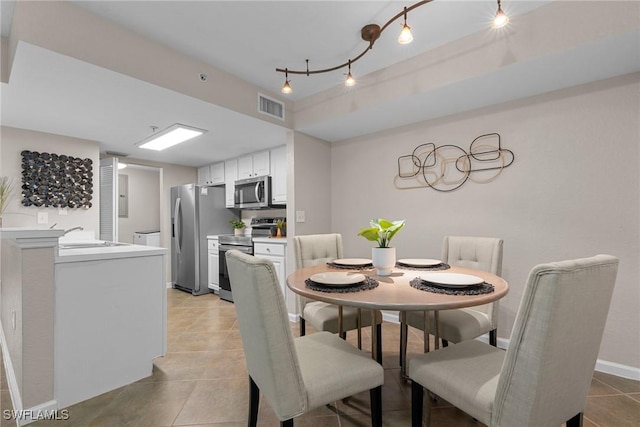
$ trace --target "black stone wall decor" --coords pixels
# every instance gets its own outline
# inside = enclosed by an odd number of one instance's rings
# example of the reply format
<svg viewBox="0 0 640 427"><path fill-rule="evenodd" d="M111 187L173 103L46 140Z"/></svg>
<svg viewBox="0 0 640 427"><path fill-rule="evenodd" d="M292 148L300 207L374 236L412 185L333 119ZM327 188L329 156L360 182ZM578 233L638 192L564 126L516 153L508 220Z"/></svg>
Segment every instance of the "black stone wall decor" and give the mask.
<svg viewBox="0 0 640 427"><path fill-rule="evenodd" d="M93 195L93 171L92 160L88 158L83 159L71 156L25 150L21 152L22 158L22 205L27 206L67 208L90 208Z"/></svg>

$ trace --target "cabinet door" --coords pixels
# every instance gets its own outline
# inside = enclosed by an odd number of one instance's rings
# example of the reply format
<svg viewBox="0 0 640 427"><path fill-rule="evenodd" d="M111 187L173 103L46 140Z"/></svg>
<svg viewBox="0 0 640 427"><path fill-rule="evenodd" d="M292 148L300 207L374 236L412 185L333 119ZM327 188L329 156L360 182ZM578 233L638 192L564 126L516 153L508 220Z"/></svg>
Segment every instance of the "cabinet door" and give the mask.
<svg viewBox="0 0 640 427"><path fill-rule="evenodd" d="M237 159L233 159L224 162L225 168L225 204L227 208L233 208L235 203L234 197L235 191L235 182L238 178L238 164Z"/></svg>
<svg viewBox="0 0 640 427"><path fill-rule="evenodd" d="M210 165L210 185L220 185L225 184L225 166L224 162L220 162L222 163L218 163Z"/></svg>
<svg viewBox="0 0 640 427"><path fill-rule="evenodd" d="M198 168L197 173L197 184L200 185L208 185L210 178L210 171L209 166L206 166Z"/></svg>
<svg viewBox="0 0 640 427"><path fill-rule="evenodd" d="M219 292L219 255L217 250L213 251L208 251L208 288Z"/></svg>
<svg viewBox="0 0 640 427"><path fill-rule="evenodd" d="M270 155L272 183L272 203L277 204L286 204L287 196L287 173L286 150L286 146L285 146L274 149L272 149Z"/></svg>
<svg viewBox="0 0 640 427"><path fill-rule="evenodd" d="M249 178L253 177L253 158L252 154L247 156L241 157L237 159L238 165L238 179L242 179Z"/></svg>
<svg viewBox="0 0 640 427"><path fill-rule="evenodd" d="M257 176L270 175L270 151L266 151L253 154L253 176Z"/></svg>

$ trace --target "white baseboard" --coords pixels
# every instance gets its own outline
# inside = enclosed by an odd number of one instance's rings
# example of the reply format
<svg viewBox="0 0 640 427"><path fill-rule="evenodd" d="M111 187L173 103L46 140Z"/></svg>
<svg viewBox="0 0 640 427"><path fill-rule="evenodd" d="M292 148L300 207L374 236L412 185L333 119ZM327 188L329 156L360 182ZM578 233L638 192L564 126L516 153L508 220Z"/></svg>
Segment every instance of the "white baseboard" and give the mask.
<svg viewBox="0 0 640 427"><path fill-rule="evenodd" d="M17 381L9 353L2 323L0 323L0 343L2 350L3 362L7 378L7 382L13 408L16 410L22 410L22 403Z"/></svg>
<svg viewBox="0 0 640 427"><path fill-rule="evenodd" d="M292 313L288 313L289 321L290 322L294 323L298 323L299 321L299 315L297 314Z"/></svg>
<svg viewBox="0 0 640 427"><path fill-rule="evenodd" d="M596 362L595 371L629 379L640 381L640 368L630 366L598 359ZM395 323L399 323L399 316L398 312L388 311L383 311L382 313L384 322ZM509 339L498 337L497 342L498 348L507 349L509 345ZM489 335L485 334L475 339L489 344Z"/></svg>
<svg viewBox="0 0 640 427"><path fill-rule="evenodd" d="M58 401L52 400L30 408L23 410L21 416L17 418L17 422L18 426L24 426L40 420L67 420L69 417L69 410L58 410Z"/></svg>
<svg viewBox="0 0 640 427"><path fill-rule="evenodd" d="M173 288L172 287L172 282L167 282L166 288L167 287L169 289Z"/></svg>
<svg viewBox="0 0 640 427"><path fill-rule="evenodd" d="M635 368L630 366L619 364L618 363L605 361L598 359L596 363L596 371L638 381L640 381L640 368Z"/></svg>

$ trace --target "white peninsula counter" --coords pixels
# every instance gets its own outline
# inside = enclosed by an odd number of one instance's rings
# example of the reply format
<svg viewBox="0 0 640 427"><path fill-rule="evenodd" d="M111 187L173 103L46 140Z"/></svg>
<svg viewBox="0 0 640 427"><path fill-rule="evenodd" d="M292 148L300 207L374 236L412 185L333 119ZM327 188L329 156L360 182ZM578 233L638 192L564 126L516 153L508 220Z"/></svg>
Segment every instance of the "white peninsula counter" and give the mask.
<svg viewBox="0 0 640 427"><path fill-rule="evenodd" d="M166 285L164 275L167 249L136 245L106 246L96 242L67 249L58 249L59 230L1 230L2 235L2 339L5 346L5 364L8 368L8 380L15 409L60 409L138 380L152 374L153 358L166 354Z"/></svg>

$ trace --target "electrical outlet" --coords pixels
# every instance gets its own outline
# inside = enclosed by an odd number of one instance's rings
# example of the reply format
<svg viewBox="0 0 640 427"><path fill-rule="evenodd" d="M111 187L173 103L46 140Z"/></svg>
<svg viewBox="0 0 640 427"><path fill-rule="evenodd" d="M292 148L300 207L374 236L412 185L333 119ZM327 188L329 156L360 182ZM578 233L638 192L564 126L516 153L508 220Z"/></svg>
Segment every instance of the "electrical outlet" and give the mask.
<svg viewBox="0 0 640 427"><path fill-rule="evenodd" d="M59 208L58 211L58 215L63 216L67 215L67 209L65 208Z"/></svg>
<svg viewBox="0 0 640 427"><path fill-rule="evenodd" d="M38 212L37 215L37 224L48 224L48 213L46 212Z"/></svg>
<svg viewBox="0 0 640 427"><path fill-rule="evenodd" d="M304 223L305 221L305 211L296 211L296 222L299 223Z"/></svg>

